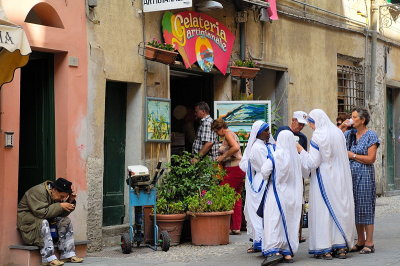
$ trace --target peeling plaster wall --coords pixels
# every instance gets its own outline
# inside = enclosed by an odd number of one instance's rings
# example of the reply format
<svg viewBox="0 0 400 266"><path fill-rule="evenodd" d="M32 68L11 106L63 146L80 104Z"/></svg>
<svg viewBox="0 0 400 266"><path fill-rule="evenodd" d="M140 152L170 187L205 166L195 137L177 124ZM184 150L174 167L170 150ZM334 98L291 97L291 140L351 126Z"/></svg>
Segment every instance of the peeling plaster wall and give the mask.
<svg viewBox="0 0 400 266"><path fill-rule="evenodd" d="M87 160L88 200L87 204L88 212L87 224L88 228L88 238L91 242L89 251L102 250L103 193L104 149L104 127L106 84L107 80L124 82L128 83L127 137L126 142L127 164L140 164L142 145L143 147L142 135L136 132L141 132L143 121L128 110L132 109L137 113L142 114L143 93L132 93L132 87L142 89L144 74L144 58L138 54L137 46L142 40L142 21L138 11L141 9L141 1L123 0L119 1L99 1L97 7L91 9L87 8L88 48L89 52L88 103L88 126L89 138ZM132 151L136 151L134 156L127 155Z"/></svg>
<svg viewBox="0 0 400 266"><path fill-rule="evenodd" d="M386 118L386 108L385 99L386 95L385 74L385 47L382 43L378 43L377 48L377 59L376 61L377 65L376 82L374 88L373 98L367 101L367 107L369 111L371 118L368 128L374 130L377 134L381 142L381 144L377 152L376 161L374 165L375 169L376 181L376 191L377 195L382 195L386 189L385 166L385 156L384 156L386 141Z"/></svg>

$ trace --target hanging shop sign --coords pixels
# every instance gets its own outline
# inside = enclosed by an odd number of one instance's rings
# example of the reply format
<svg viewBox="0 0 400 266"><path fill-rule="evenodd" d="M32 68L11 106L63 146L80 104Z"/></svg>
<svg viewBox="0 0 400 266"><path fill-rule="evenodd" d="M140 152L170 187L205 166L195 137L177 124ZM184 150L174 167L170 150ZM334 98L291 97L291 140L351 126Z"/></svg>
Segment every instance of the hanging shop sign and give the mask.
<svg viewBox="0 0 400 266"><path fill-rule="evenodd" d="M146 12L162 11L167 10L179 9L184 8L188 8L192 7L192 0L143 0L143 11Z"/></svg>
<svg viewBox="0 0 400 266"><path fill-rule="evenodd" d="M168 12L165 13L162 20L163 36L166 43L172 44L182 57L186 68L189 68L197 61L201 69L206 72L210 72L214 65L225 75L229 61L235 38L235 37L227 27L214 18L205 14L191 11L187 11L175 14Z"/></svg>

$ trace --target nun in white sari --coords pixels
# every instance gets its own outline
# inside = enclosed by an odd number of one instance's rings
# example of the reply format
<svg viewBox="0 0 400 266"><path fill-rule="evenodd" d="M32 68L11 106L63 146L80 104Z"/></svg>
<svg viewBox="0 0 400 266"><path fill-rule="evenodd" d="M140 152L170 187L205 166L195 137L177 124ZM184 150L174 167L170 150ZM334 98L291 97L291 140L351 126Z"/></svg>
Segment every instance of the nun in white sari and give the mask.
<svg viewBox="0 0 400 266"><path fill-rule="evenodd" d="M315 109L309 113L308 121L310 126L314 131L310 144L310 150L307 154L300 145L296 145L300 154L303 166L311 170L310 190L309 201L309 254L314 254L316 258L332 259L332 253L340 258L346 258L346 254L349 248L353 246L355 231L354 222L355 224L354 203L352 185L352 179L346 147L346 142L343 134L330 120L323 110Z"/></svg>
<svg viewBox="0 0 400 266"><path fill-rule="evenodd" d="M264 178L268 182L263 214L264 224L264 234L262 246L262 253L267 258L262 265L269 265L273 263L277 260L282 260L285 262L293 262L292 256L297 252L299 244L298 231L299 233L299 222L301 215L303 191L303 180L302 176L308 176L307 170L302 171L300 156L296 149L296 144L293 133L287 129L280 132L276 142L276 149L272 156L263 164L261 171Z"/></svg>
<svg viewBox="0 0 400 266"><path fill-rule="evenodd" d="M264 162L267 160L268 152L273 150L272 145L274 141L269 132L269 124L259 120L253 124L248 143L239 166L246 174L245 184L246 194L244 213L247 224L247 233L253 241L253 246L247 250L249 253L261 251L262 245L263 229L262 218L258 216L256 212L259 207L267 182L263 178L261 172L261 168Z"/></svg>

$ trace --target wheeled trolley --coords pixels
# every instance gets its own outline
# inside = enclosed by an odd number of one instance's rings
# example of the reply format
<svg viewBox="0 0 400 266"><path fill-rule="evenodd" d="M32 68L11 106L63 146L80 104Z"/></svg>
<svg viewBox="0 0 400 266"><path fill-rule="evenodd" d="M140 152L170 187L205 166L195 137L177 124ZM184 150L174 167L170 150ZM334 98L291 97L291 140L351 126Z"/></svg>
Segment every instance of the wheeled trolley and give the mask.
<svg viewBox="0 0 400 266"><path fill-rule="evenodd" d="M160 171L161 164L160 162L157 166L156 172L152 180L150 178L148 168L142 165L128 166L128 179L126 180L129 187L129 233L124 233L121 237L121 247L123 254L130 254L135 243L138 248L144 241L144 213L143 206L153 206L154 218L153 222L154 228L154 244L146 245L156 251L159 245L163 251L168 251L170 246L170 237L167 231L162 231L159 236L158 227L156 221L156 199L157 191L154 185L162 174L163 171ZM133 210L135 217L135 221L133 225Z"/></svg>

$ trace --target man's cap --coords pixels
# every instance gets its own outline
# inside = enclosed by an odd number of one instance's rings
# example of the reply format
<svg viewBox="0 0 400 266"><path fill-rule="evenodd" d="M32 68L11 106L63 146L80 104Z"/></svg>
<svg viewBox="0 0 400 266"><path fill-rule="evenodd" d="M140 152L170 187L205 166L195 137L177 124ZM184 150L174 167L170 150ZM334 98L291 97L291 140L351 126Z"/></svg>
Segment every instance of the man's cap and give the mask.
<svg viewBox="0 0 400 266"><path fill-rule="evenodd" d="M293 114L293 118L296 118L298 122L303 124L307 124L307 120L306 120L308 115L306 115L308 114L302 111L295 111Z"/></svg>
<svg viewBox="0 0 400 266"><path fill-rule="evenodd" d="M71 186L73 184L69 181L63 178L58 178L56 181L52 182L52 186L58 190L60 192L64 192L69 194L73 193L72 192Z"/></svg>

